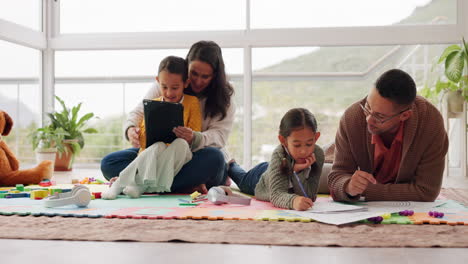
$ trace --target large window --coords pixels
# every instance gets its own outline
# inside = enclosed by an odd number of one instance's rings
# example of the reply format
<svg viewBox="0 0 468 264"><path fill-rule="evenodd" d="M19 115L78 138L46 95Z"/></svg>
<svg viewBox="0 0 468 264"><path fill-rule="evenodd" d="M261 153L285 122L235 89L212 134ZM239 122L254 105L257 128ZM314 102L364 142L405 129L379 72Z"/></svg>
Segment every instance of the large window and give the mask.
<svg viewBox="0 0 468 264"><path fill-rule="evenodd" d="M322 135L319 144L324 145L333 141L340 116L349 105L364 96L380 74L390 68L402 68L414 76L419 88L431 83L440 75L431 71L434 62L448 43L458 43L467 30L466 15L468 5L465 0L330 0L326 1L288 0L253 0L247 1L185 0L163 1L141 0L82 0L38 1L18 0L0 6L0 38L9 42L0 42L0 104L16 119L16 134L7 138L13 149L25 160L33 160L27 133L41 124L41 110L53 110L53 94L63 98L69 107L83 101L81 113L93 112L98 117L90 125L98 129L98 134L86 135L86 146L77 160L77 165L96 166L105 154L128 147L128 142L123 139L122 125L128 114L141 100L153 82L160 60L169 55L185 57L190 45L200 40L213 40L221 46L228 74L235 91L234 102L237 109L234 125L227 147L233 157L247 168L261 161L268 160L272 149L276 146L279 120L288 109L295 107L308 107L317 117ZM48 13L47 25L41 25L41 12ZM44 94L39 91L41 82ZM437 105L437 98L430 98ZM49 32L42 32L42 26Z"/></svg>

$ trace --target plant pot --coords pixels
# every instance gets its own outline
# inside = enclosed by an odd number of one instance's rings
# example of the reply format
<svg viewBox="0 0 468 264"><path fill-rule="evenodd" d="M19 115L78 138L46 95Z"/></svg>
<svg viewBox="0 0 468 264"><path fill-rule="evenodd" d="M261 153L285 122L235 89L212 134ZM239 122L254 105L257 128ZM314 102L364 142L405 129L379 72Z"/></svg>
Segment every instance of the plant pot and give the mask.
<svg viewBox="0 0 468 264"><path fill-rule="evenodd" d="M459 113L463 112L464 97L462 96L462 92L460 91L449 91L448 93L447 91L446 97L448 109L449 112L455 113Z"/></svg>
<svg viewBox="0 0 468 264"><path fill-rule="evenodd" d="M64 141L64 145L67 150L66 152L58 153L59 152L56 153L54 170L57 171L71 171L72 169L73 155L74 155L71 147L70 144Z"/></svg>
<svg viewBox="0 0 468 264"><path fill-rule="evenodd" d="M57 149L55 148L49 148L47 149L40 149L36 150L36 160L37 164L39 164L44 161L48 160L52 161L52 168L54 168L54 165L56 157ZM49 175L47 175L43 178L46 179L51 179L52 175L52 173Z"/></svg>

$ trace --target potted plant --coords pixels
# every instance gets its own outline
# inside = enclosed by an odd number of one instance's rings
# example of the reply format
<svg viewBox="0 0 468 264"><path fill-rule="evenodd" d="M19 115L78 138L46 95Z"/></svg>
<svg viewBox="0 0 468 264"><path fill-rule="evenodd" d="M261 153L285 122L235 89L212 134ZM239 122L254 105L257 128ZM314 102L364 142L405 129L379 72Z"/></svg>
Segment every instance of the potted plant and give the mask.
<svg viewBox="0 0 468 264"><path fill-rule="evenodd" d="M45 127L37 129L32 135L32 147L36 154L36 160L38 164L45 160L49 160L53 161L52 166L54 166L55 161L57 154L62 155L66 150L63 144L63 140L67 134L62 128L54 129L49 126L45 126ZM45 178L49 179L53 175L48 175L50 176Z"/></svg>
<svg viewBox="0 0 468 264"><path fill-rule="evenodd" d="M84 140L83 133L97 133L97 130L93 128L85 128L85 126L90 119L94 117L94 113L88 113L78 118L78 114L81 108L82 103L72 107L71 109L67 107L62 99L55 95L56 100L60 103L62 110L60 111L56 111L47 114L51 121L50 128L54 130L62 129L66 133L63 140L64 151L59 153L64 155L57 155L57 158L55 162L55 170L64 171L71 170L75 158L84 147Z"/></svg>
<svg viewBox="0 0 468 264"><path fill-rule="evenodd" d="M444 76L438 78L434 85L424 87L421 91L421 94L426 97L433 97L437 96L441 99L446 98L449 112L458 113L463 111L463 103L468 100L468 47L463 37L461 45L451 45L444 50L437 63L437 65L443 63L445 67L444 72Z"/></svg>

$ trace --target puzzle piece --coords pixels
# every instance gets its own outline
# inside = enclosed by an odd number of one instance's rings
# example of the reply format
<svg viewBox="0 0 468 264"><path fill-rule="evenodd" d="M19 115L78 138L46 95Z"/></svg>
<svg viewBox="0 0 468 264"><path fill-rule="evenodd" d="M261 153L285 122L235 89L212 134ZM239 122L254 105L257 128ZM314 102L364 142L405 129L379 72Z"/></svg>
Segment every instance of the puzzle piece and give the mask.
<svg viewBox="0 0 468 264"><path fill-rule="evenodd" d="M258 213L254 220L265 221L278 221L297 222L308 222L315 221L310 218L304 217L302 217L284 210L262 210L262 211Z"/></svg>
<svg viewBox="0 0 468 264"><path fill-rule="evenodd" d="M444 212L444 216L441 218L436 218L429 216L427 212L423 212L425 213L416 213L412 216L408 217L415 223L413 224L434 224L439 225L437 224L458 225L468 225L468 212L455 212L457 213L449 212Z"/></svg>

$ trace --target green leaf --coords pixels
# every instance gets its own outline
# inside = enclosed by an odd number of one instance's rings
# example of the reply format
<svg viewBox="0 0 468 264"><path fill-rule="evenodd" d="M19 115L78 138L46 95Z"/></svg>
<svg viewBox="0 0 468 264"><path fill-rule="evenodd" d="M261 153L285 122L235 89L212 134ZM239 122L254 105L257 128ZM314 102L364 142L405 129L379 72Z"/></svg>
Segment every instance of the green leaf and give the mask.
<svg viewBox="0 0 468 264"><path fill-rule="evenodd" d="M87 121L93 117L94 115L93 113L89 113L87 114L82 117L81 118L78 123L77 126L79 128L81 128L84 124Z"/></svg>
<svg viewBox="0 0 468 264"><path fill-rule="evenodd" d="M461 49L460 51L454 52L448 55L448 56L445 62L445 74L449 80L453 81L454 82L459 82L460 79L462 75L465 61L465 55L464 53Z"/></svg>
<svg viewBox="0 0 468 264"><path fill-rule="evenodd" d="M439 64L443 62L448 56L454 52L461 50L460 46L456 45L451 45L444 50L437 63Z"/></svg>
<svg viewBox="0 0 468 264"><path fill-rule="evenodd" d="M98 131L96 129L92 128L88 128L84 130L83 129L83 133L90 133L88 134L94 133L98 133Z"/></svg>

